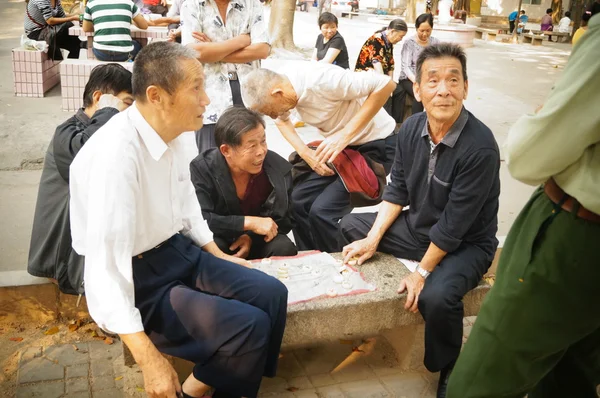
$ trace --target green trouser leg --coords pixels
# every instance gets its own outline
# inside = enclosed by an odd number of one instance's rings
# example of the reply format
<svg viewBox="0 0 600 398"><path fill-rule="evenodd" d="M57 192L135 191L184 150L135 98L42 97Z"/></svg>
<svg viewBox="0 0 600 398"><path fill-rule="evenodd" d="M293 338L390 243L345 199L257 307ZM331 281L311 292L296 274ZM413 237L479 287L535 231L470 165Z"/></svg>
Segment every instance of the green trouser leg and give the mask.
<svg viewBox="0 0 600 398"><path fill-rule="evenodd" d="M500 260L495 284L486 298L469 338L457 362L449 382L447 398L504 397L523 397L530 392L536 397L584 398L597 396L594 391L600 375L600 261L598 254L600 243L600 225L576 218L573 214L561 211L538 189L520 214L507 237Z"/></svg>

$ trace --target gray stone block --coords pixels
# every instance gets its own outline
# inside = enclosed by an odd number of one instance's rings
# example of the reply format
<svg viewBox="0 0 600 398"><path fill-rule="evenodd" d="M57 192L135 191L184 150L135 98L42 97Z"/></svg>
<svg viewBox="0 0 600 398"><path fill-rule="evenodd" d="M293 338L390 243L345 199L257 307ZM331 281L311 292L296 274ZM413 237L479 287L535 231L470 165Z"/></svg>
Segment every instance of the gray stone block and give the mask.
<svg viewBox="0 0 600 398"><path fill-rule="evenodd" d="M70 379L66 381L66 392L69 393L87 392L91 389L90 388L89 382L87 378L79 378L77 379Z"/></svg>
<svg viewBox="0 0 600 398"><path fill-rule="evenodd" d="M104 376L100 377L93 377L92 379L91 386L95 396L97 391L114 389L116 388L115 381L113 376Z"/></svg>
<svg viewBox="0 0 600 398"><path fill-rule="evenodd" d="M115 359L122 354L122 345L118 340L114 340L113 344L108 345L101 341L94 341L88 343L90 352L90 359L95 360L101 359L111 361Z"/></svg>
<svg viewBox="0 0 600 398"><path fill-rule="evenodd" d="M68 379L80 377L88 377L89 375L89 365L87 364L80 364L82 365L78 365L70 366L66 367L66 378Z"/></svg>
<svg viewBox="0 0 600 398"><path fill-rule="evenodd" d="M43 381L59 380L64 379L65 371L63 366L55 363L43 357L35 358L20 367L18 373L18 383L27 383Z"/></svg>
<svg viewBox="0 0 600 398"><path fill-rule="evenodd" d="M91 376L95 378L105 376L112 376L114 373L114 367L112 361L102 360L101 359L92 361L91 366Z"/></svg>
<svg viewBox="0 0 600 398"><path fill-rule="evenodd" d="M84 364L89 362L89 356L86 350L75 349L75 347L71 344L64 344L66 345L52 346L46 349L44 354L48 358L52 360L57 361L62 365L67 366L73 365Z"/></svg>
<svg viewBox="0 0 600 398"><path fill-rule="evenodd" d="M91 394L89 391L85 391L87 392L80 392L69 394L64 395L63 398L90 398Z"/></svg>
<svg viewBox="0 0 600 398"><path fill-rule="evenodd" d="M372 259L358 268L363 274L366 280L377 287L376 291L362 294L317 300L296 304L289 307L284 342L285 347L297 347L311 345L341 339L354 339L367 336L376 336L381 331L407 325L419 325L423 323L421 315L408 312L404 308L406 294L397 294L398 285L403 278L409 275L410 271L399 261L391 255L377 253ZM477 314L484 296L491 287L483 283L464 297L465 316ZM341 254L337 253L332 257L341 258Z"/></svg>
<svg viewBox="0 0 600 398"><path fill-rule="evenodd" d="M60 381L61 382L45 383L38 383L27 385L18 385L16 392L16 398L28 398L35 397L54 398L58 398L63 396L64 392L64 382Z"/></svg>
<svg viewBox="0 0 600 398"><path fill-rule="evenodd" d="M382 377L381 380L389 390L398 396L415 397L420 397L425 392L429 385L429 381L424 378L420 373L406 373L404 374L399 374Z"/></svg>

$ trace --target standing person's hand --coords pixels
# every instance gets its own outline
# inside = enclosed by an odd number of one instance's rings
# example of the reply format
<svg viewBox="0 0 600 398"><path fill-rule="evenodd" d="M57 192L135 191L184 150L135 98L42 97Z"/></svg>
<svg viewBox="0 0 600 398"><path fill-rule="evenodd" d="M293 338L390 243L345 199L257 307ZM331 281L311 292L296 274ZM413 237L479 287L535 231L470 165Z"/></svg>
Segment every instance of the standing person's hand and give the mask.
<svg viewBox="0 0 600 398"><path fill-rule="evenodd" d="M238 258L242 258L246 259L250 252L252 244L252 240L249 235L243 233L234 243L233 241L232 245L228 248L233 252L237 251L233 256Z"/></svg>
<svg viewBox="0 0 600 398"><path fill-rule="evenodd" d="M167 7L167 0L161 0L161 4L162 6Z"/></svg>
<svg viewBox="0 0 600 398"><path fill-rule="evenodd" d="M332 170L326 165L318 161L315 150L308 148L301 156L307 163L311 169L321 176L331 176L335 174L333 170Z"/></svg>
<svg viewBox="0 0 600 398"><path fill-rule="evenodd" d="M348 134L343 129L328 137L323 140L316 150L315 154L317 159L320 163L329 163L333 162L338 155L347 147L350 142L350 138Z"/></svg>
<svg viewBox="0 0 600 398"><path fill-rule="evenodd" d="M148 396L152 398L173 398L181 395L182 390L179 381L178 376L171 364L160 353L152 358L151 362L143 366L142 369L144 380L144 387Z"/></svg>
<svg viewBox="0 0 600 398"><path fill-rule="evenodd" d="M419 296L424 286L425 280L419 273L415 271L401 281L398 291L398 293L403 293L405 290L407 293L405 309L414 313L418 312L418 302Z"/></svg>

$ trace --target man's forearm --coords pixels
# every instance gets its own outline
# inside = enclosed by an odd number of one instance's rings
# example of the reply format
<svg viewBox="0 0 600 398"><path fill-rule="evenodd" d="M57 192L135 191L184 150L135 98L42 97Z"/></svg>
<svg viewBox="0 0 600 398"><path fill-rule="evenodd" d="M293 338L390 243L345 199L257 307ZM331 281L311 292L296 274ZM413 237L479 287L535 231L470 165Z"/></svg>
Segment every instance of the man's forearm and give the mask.
<svg viewBox="0 0 600 398"><path fill-rule="evenodd" d="M425 254L420 263L420 267L432 273L435 268L442 260L447 254L447 252L441 249L436 245L432 242L431 242Z"/></svg>
<svg viewBox="0 0 600 398"><path fill-rule="evenodd" d="M124 342L131 352L136 362L142 370L147 367L151 367L157 360L157 358L162 358L160 353L149 338L144 332L136 332L138 333L126 334L119 334L120 338Z"/></svg>
<svg viewBox="0 0 600 398"><path fill-rule="evenodd" d="M403 206L392 203L391 202L383 201L378 212L376 219L371 229L368 234L368 238L376 240L379 243L383 237L385 233L389 228L396 220L401 213Z"/></svg>
<svg viewBox="0 0 600 398"><path fill-rule="evenodd" d="M211 42L191 43L188 45L199 53L199 61L206 63L222 62L224 58L233 53L244 48L241 41L235 38L216 43Z"/></svg>
<svg viewBox="0 0 600 398"><path fill-rule="evenodd" d="M351 138L363 130L373 118L381 109L396 88L396 84L391 79L386 86L379 91L371 93L356 114L352 118L346 126L346 129L350 135Z"/></svg>
<svg viewBox="0 0 600 398"><path fill-rule="evenodd" d="M270 45L266 43L258 43L256 44L252 44L240 50L234 52L228 55L221 60L222 62L231 63L242 63L253 62L251 61L266 59L270 52Z"/></svg>
<svg viewBox="0 0 600 398"><path fill-rule="evenodd" d="M72 21L80 19L78 15L68 15L65 17L54 17L50 18L46 21L48 25L55 25L63 23Z"/></svg>
<svg viewBox="0 0 600 398"><path fill-rule="evenodd" d="M276 119L275 123L281 133L288 142L302 158L308 148L297 133L290 119L286 120Z"/></svg>

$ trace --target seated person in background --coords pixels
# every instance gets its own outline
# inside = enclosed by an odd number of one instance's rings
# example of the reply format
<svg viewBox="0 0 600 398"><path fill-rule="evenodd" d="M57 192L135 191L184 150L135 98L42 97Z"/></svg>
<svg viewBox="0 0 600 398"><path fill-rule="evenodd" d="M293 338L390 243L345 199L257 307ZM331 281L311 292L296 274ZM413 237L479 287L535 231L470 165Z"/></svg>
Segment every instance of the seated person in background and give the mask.
<svg viewBox="0 0 600 398"><path fill-rule="evenodd" d="M184 0L174 0L166 16L153 20L149 20L148 23L149 26L168 26L169 32L169 41L175 41L181 44L181 31L180 27L181 23L181 16L180 18L182 4Z"/></svg>
<svg viewBox="0 0 600 398"><path fill-rule="evenodd" d="M584 12L581 19L581 25L574 34L572 40L572 45L574 45L579 41L582 36L588 29L589 20L591 19L592 14L588 12Z"/></svg>
<svg viewBox="0 0 600 398"><path fill-rule="evenodd" d="M292 197L292 205L297 226L293 230L296 244L300 250L319 250L327 252L341 252L341 246L337 238L339 220L357 205L341 177L328 166L347 148L358 152L357 160L367 163L365 169L373 170L372 163L384 175L388 174L393 161L396 138L394 120L382 107L397 85L389 77L375 73L353 72L322 62L289 61L284 64L279 73L266 69L256 70L247 75L242 87L244 102L249 108L273 118L279 131L295 150L297 163L305 167L295 176ZM322 140L316 149L306 145L296 131L289 117L290 109L295 109L306 123L317 128ZM378 180L378 193L383 189Z"/></svg>
<svg viewBox="0 0 600 398"><path fill-rule="evenodd" d="M154 14L158 14L164 17L167 13L168 11L167 4L167 0L143 0L144 6L149 11Z"/></svg>
<svg viewBox="0 0 600 398"><path fill-rule="evenodd" d="M88 32L94 32L93 43L93 52L95 57L101 61L119 62L132 61L141 49L141 44L131 38L131 24L133 23L140 29L147 29L148 24L136 5L131 0L91 0L86 4L83 25L83 31Z"/></svg>
<svg viewBox="0 0 600 398"><path fill-rule="evenodd" d="M190 164L191 178L205 219L214 235L214 241L224 253L247 259L255 259L276 256L291 256L297 254L297 249L286 235L294 225L291 204L292 179L291 174L292 165L274 152L267 150L264 120L260 115L241 106L236 106L228 109L223 113L216 124L215 133L217 148L208 149L195 158Z"/></svg>
<svg viewBox="0 0 600 398"><path fill-rule="evenodd" d="M28 263L28 272L32 275L56 280L61 291L70 294L83 294L83 258L75 253L71 246L71 233L69 221L69 170L74 157L89 138L112 117L133 104L131 72L117 64L105 64L94 68L84 89L83 100L84 107L57 128L46 153L38 194L33 224Z"/></svg>
<svg viewBox="0 0 600 398"><path fill-rule="evenodd" d="M355 71L373 70L377 72L388 76L393 79L395 66L394 55L394 45L401 41L407 33L408 28L403 19L394 19L389 23L388 27L376 31L363 45L360 51L355 67ZM383 108L394 118L397 124L402 123L404 100L403 89L398 85L391 96L387 101Z"/></svg>
<svg viewBox="0 0 600 398"><path fill-rule="evenodd" d="M38 41L46 41L49 46L48 53L51 58L55 60L62 60L63 58L60 49L66 49L69 53L67 58L78 59L81 46L81 42L78 37L69 35L68 29L73 26L72 21L79 21L79 15L67 15L64 10L60 0L30 0L26 2L26 10L24 22L25 35L30 39Z"/></svg>
<svg viewBox="0 0 600 398"><path fill-rule="evenodd" d="M549 8L546 10L546 14L542 17L541 22L541 29L542 33L545 32L552 32L553 30L552 15L552 10L553 9ZM549 35L549 41L552 41L551 37L553 36Z"/></svg>
<svg viewBox="0 0 600 398"><path fill-rule="evenodd" d="M499 150L491 130L464 108L463 103L467 96L468 87L465 52L456 44L443 43L425 47L417 62L415 93L422 101L427 112L411 116L402 124L398 137L394 167L378 213L351 214L344 217L340 224L342 239L349 244L343 248L345 261L357 255L359 265L370 258L377 250L401 258L420 261L417 270L400 282L399 292L407 291L405 309L415 312L419 311L425 320L425 367L432 372L441 371L437 397L444 398L448 378L461 349L463 328L463 296L477 286L493 260L498 243L496 237L500 187L499 171L500 165ZM401 211L409 204L411 208L406 212Z"/></svg>
<svg viewBox="0 0 600 398"><path fill-rule="evenodd" d="M321 31L317 39L313 53L312 60L325 62L339 66L345 69L349 69L349 64L348 51L344 39L338 31L338 20L336 16L329 12L323 12L318 20L319 27Z"/></svg>
<svg viewBox="0 0 600 398"><path fill-rule="evenodd" d="M559 21L558 28L558 32L565 33L570 33L571 29L572 20L570 18L571 14L569 11L565 12L565 16Z"/></svg>

